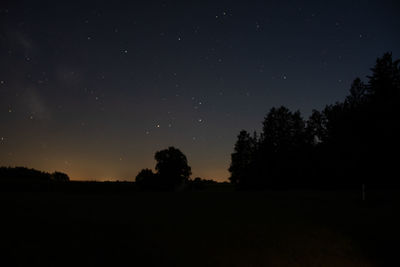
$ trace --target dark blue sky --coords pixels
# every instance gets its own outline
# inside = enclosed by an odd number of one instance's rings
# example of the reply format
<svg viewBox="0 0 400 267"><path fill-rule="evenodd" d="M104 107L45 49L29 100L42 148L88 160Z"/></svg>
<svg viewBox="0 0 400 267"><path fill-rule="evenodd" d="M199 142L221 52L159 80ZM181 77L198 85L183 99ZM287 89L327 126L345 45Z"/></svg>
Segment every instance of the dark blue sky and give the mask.
<svg viewBox="0 0 400 267"><path fill-rule="evenodd" d="M367 76L377 57L388 51L397 59L400 54L400 5L395 1L201 1L45 1L2 1L0 7L0 165L25 166L51 171L57 170L67 172L72 179L133 179L141 168L154 168L154 153L173 144L187 155L194 176L220 180L227 179L231 152L238 133L241 129L260 130L263 118L271 107L285 105L294 110L299 108L305 118L314 109L321 109L327 104L343 100L354 78Z"/></svg>

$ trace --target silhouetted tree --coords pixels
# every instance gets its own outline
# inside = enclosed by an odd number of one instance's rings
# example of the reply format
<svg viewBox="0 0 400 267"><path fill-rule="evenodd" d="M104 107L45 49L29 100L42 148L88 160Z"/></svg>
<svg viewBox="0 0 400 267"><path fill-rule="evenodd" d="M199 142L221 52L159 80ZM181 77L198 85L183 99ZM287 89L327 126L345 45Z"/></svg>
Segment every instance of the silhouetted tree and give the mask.
<svg viewBox="0 0 400 267"><path fill-rule="evenodd" d="M153 179L155 175L151 169L149 169L145 168L147 169L142 169L137 175L135 181L135 182L140 183L144 181L149 179Z"/></svg>
<svg viewBox="0 0 400 267"><path fill-rule="evenodd" d="M70 180L68 175L64 173L56 171L57 172L52 173L51 176L51 177L53 181L62 182L68 182Z"/></svg>
<svg viewBox="0 0 400 267"><path fill-rule="evenodd" d="M372 69L372 75L368 77L368 86L367 86L370 102L367 110L368 118L368 131L365 132L370 141L369 144L370 153L364 158L370 168L370 172L376 177L381 177L380 181L395 182L389 180L397 170L398 158L392 155L397 155L400 148L399 138L400 134L400 121L399 117L400 95L400 67L399 69L400 60L392 60L392 53L385 53L382 58L378 58L375 65Z"/></svg>
<svg viewBox="0 0 400 267"><path fill-rule="evenodd" d="M275 184L292 183L298 181L301 170L299 168L303 159L301 153L306 144L306 138L305 123L299 111L292 112L287 108L283 106L271 109L263 121L263 138L260 145L261 149L260 155L263 159L258 161L261 171L261 176L264 180L263 184Z"/></svg>
<svg viewBox="0 0 400 267"><path fill-rule="evenodd" d="M400 67L399 69L400 60L393 61L391 53L385 53L382 57L377 59L375 66L371 69L372 73L372 76L367 76L369 80L367 90L370 96L377 101L382 101L388 104L394 100L398 101L400 93Z"/></svg>
<svg viewBox="0 0 400 267"><path fill-rule="evenodd" d="M136 185L141 189L154 189L157 185L158 181L157 180L157 175L153 173L154 172L150 169L142 169L137 175L135 181Z"/></svg>
<svg viewBox="0 0 400 267"><path fill-rule="evenodd" d="M188 180L191 174L191 169L188 164L186 156L178 149L173 147L168 147L170 148L156 152L155 156L155 160L157 161L155 169L156 169L160 180L159 181L162 185L172 189L173 188L180 185Z"/></svg>
<svg viewBox="0 0 400 267"><path fill-rule="evenodd" d="M327 123L326 118L323 113L320 112L316 110L312 110L312 113L306 123L306 129L305 127L306 137L306 141L309 145L314 146L315 146L326 141L327 135Z"/></svg>
<svg viewBox="0 0 400 267"><path fill-rule="evenodd" d="M246 179L251 179L252 174L251 169L253 161L253 157L255 153L257 142L257 137L256 135L252 138L248 132L243 130L239 133L237 141L234 148L234 151L231 156L231 163L229 169L231 175L229 179L233 184L238 185L242 185L246 183Z"/></svg>
<svg viewBox="0 0 400 267"><path fill-rule="evenodd" d="M265 118L263 122L263 145L274 152L287 151L294 150L302 145L304 141L305 131L305 123L301 116L299 110L293 113L287 108L283 106L277 108L272 108L269 112Z"/></svg>
<svg viewBox="0 0 400 267"><path fill-rule="evenodd" d="M362 82L360 78L356 78L353 82L350 89L350 95L346 97L345 103L347 103L350 107L351 108L357 108L361 105L365 103L367 99L367 91L368 89L366 85Z"/></svg>

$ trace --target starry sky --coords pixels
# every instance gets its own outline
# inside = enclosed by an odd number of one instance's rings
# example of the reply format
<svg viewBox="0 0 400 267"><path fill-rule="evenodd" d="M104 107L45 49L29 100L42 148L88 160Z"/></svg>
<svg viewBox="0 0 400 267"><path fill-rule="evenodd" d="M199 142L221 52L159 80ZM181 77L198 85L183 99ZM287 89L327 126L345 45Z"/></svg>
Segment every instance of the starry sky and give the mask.
<svg viewBox="0 0 400 267"><path fill-rule="evenodd" d="M0 166L25 166L51 172L56 170L66 172L71 179L90 180L133 180L141 168L155 168L154 153L169 146L177 146L187 157L193 176L222 181L227 179L231 153L240 129L260 131L263 118L271 107L284 105L293 110L299 109L306 118L313 109L321 109L327 104L343 100L353 79L358 76L365 78L377 57L390 50L397 59L400 55L400 4L396 1L170 1L21 1L16 0L0 2Z"/></svg>

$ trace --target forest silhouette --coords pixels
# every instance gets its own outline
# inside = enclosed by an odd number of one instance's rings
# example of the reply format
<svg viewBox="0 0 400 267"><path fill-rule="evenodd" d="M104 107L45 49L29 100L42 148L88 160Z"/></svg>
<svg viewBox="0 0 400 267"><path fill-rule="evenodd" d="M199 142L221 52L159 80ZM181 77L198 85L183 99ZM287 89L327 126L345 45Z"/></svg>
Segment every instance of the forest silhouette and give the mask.
<svg viewBox="0 0 400 267"><path fill-rule="evenodd" d="M371 69L372 73L364 83L359 77L352 83L349 94L344 101L326 106L322 111L314 110L308 119L304 120L298 110L293 112L284 106L271 108L263 122L262 132L251 134L243 129L239 134L231 158L231 164L229 170L231 174L230 181L240 189L293 188L347 188L366 184L376 186L385 186L399 184L397 177L396 179L399 143L400 72L399 65L400 60L392 60L392 53L385 53L382 57L377 59L375 66Z"/></svg>

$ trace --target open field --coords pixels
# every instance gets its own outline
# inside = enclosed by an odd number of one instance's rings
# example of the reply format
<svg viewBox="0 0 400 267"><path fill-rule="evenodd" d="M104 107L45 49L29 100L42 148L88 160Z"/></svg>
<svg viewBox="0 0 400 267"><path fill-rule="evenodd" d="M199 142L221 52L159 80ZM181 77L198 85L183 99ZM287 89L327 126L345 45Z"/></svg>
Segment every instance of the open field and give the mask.
<svg viewBox="0 0 400 267"><path fill-rule="evenodd" d="M279 266L391 266L396 258L399 236L399 200L397 192L371 194L365 203L360 200L360 192L306 192L284 191L278 192L205 192L110 194L22 193L0 193L1 221L1 252L7 256L0 259L13 263L1 266L72 266L76 265L95 266Z"/></svg>

